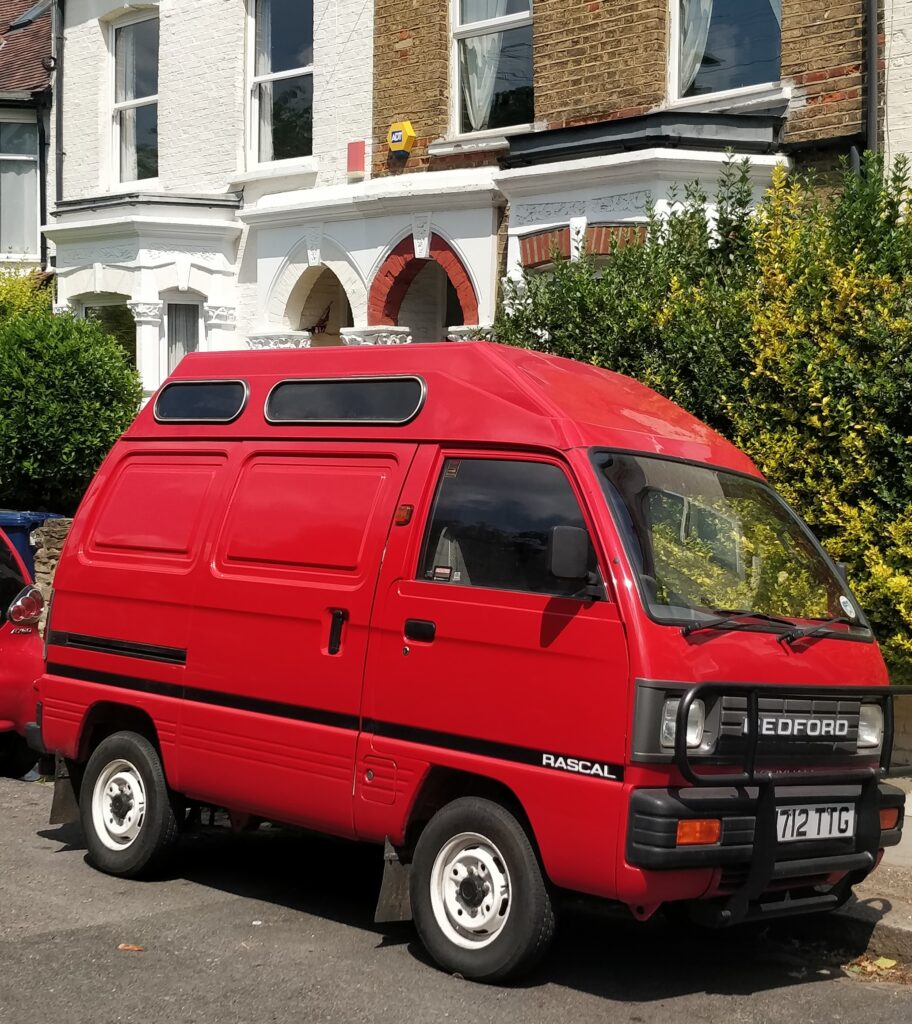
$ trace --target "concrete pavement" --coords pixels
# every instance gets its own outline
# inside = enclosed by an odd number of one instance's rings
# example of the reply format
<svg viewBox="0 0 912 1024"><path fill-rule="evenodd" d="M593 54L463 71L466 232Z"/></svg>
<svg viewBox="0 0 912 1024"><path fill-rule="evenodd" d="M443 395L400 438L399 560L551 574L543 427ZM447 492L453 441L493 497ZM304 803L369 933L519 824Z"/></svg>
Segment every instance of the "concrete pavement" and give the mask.
<svg viewBox="0 0 912 1024"><path fill-rule="evenodd" d="M99 874L86 865L78 828L46 826L51 787L0 780L0 1024L18 1024L30 1020L61 1024L293 1022L418 1022L432 1024L540 1022L676 1024L683 1020L752 1024L829 1024L834 1021L905 1024L912 1018L912 987L855 980L839 967L858 952L832 923L818 925L827 942L797 938L790 928L772 930L756 939L730 933L706 936L671 926L660 917L642 926L622 916L566 912L551 956L531 978L516 988L481 987L444 975L428 963L409 926L373 926L372 913L380 871L379 850L267 831L246 836L206 835L185 842L173 877L154 883L128 883ZM142 953L117 950L121 944L142 946Z"/></svg>

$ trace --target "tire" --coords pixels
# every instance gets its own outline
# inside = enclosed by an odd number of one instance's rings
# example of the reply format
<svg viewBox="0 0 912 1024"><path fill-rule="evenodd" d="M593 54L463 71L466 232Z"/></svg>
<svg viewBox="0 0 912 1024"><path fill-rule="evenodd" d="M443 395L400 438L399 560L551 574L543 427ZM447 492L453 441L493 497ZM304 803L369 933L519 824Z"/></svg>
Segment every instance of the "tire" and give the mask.
<svg viewBox="0 0 912 1024"><path fill-rule="evenodd" d="M440 810L422 831L411 863L410 894L413 917L420 939L431 956L442 968L468 979L487 982L505 981L528 971L545 954L554 933L555 921L549 891L530 839L515 817L502 806L486 799L460 797ZM500 892L500 904L488 897Z"/></svg>
<svg viewBox="0 0 912 1024"><path fill-rule="evenodd" d="M92 754L85 768L80 789L80 817L90 863L103 872L123 878L149 877L157 873L166 862L178 838L179 828L176 799L168 787L159 755L154 746L142 735L125 731L113 734L102 741Z"/></svg>
<svg viewBox="0 0 912 1024"><path fill-rule="evenodd" d="M0 775L11 778L18 779L27 774L37 763L39 755L31 750L24 739L19 735L13 733L0 737Z"/></svg>

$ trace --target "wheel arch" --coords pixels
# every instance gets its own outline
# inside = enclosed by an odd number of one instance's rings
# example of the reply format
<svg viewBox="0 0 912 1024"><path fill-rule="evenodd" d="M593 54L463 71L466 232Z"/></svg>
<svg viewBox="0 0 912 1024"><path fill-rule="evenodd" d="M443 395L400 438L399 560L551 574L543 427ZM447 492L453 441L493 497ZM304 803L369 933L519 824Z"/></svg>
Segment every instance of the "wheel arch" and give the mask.
<svg viewBox="0 0 912 1024"><path fill-rule="evenodd" d="M122 731L131 731L143 736L153 744L161 758L162 752L158 730L152 717L148 712L132 705L121 704L114 701L98 701L91 706L84 717L77 747L77 762L85 763L99 744L110 735Z"/></svg>

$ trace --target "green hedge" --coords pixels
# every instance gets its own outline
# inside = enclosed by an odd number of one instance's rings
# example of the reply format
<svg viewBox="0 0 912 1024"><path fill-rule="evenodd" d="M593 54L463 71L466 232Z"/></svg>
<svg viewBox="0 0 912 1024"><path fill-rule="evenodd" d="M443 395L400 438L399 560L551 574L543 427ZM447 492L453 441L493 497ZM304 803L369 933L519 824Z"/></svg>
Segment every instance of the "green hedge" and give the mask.
<svg viewBox="0 0 912 1024"><path fill-rule="evenodd" d="M874 624L895 681L912 681L912 223L903 216L912 196L904 159L886 171L878 157L866 154L860 176L845 172L839 188L824 192L811 180L777 170L765 199L754 209L746 166L729 164L708 209L717 211L713 225L706 220L707 196L691 185L666 219L651 213L646 243L617 249L607 260L555 261L551 273L531 273L506 286L493 331L496 339L595 363L635 376L702 418L743 448L810 525L834 557L847 563L851 583Z"/></svg>
<svg viewBox="0 0 912 1024"><path fill-rule="evenodd" d="M72 513L103 457L136 414L142 396L138 374L126 361L122 347L92 321L52 315L49 294L36 280L11 273L0 277L0 506Z"/></svg>

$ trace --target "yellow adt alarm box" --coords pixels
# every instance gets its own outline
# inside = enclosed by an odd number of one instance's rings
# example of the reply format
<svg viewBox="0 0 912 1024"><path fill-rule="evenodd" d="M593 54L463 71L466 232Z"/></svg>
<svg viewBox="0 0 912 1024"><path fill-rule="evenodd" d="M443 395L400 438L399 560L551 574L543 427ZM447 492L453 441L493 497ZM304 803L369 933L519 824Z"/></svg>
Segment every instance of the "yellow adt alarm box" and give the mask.
<svg viewBox="0 0 912 1024"><path fill-rule="evenodd" d="M416 135L410 121L395 122L390 127L388 135L388 143L390 151L397 154L408 155L412 148L416 139Z"/></svg>

